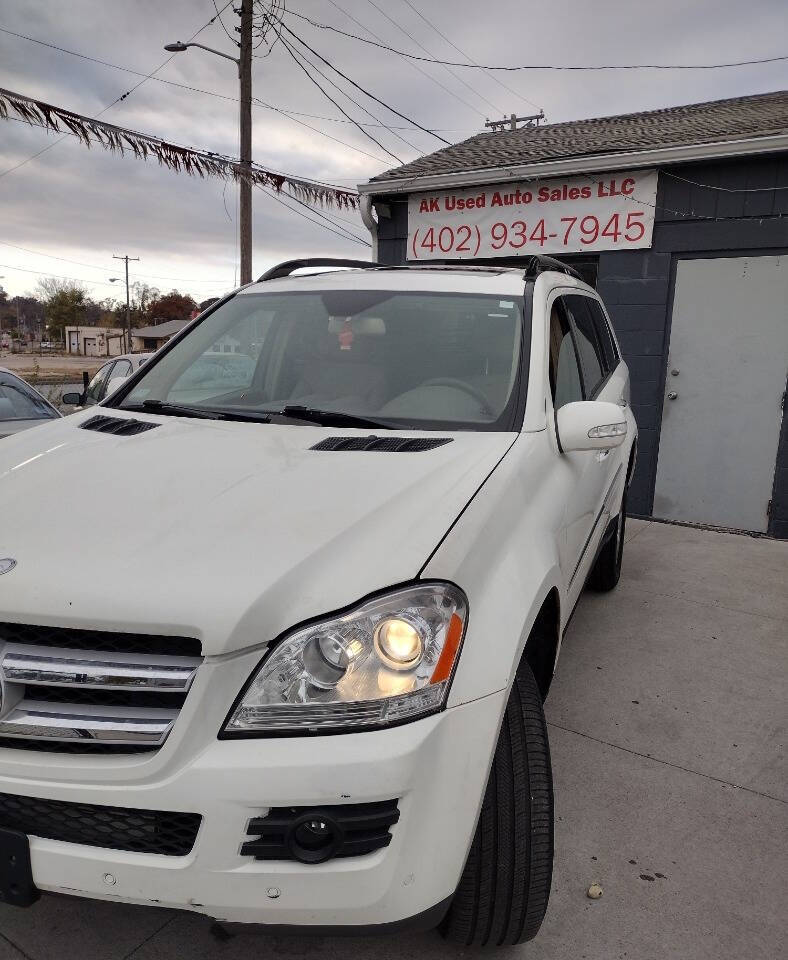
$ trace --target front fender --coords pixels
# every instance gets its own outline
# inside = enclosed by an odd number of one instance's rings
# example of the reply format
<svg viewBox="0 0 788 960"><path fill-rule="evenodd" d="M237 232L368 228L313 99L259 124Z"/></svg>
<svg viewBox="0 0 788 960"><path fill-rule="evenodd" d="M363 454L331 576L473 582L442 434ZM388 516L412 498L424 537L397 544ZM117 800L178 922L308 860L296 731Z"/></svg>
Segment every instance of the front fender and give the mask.
<svg viewBox="0 0 788 960"><path fill-rule="evenodd" d="M521 435L460 518L422 571L422 576L453 581L464 589L469 599L469 615L467 631L448 702L449 708L511 687L525 644L544 600L553 588L558 588L562 614L566 607L558 551L565 491L560 490L560 480L551 468L554 458L546 431Z"/></svg>

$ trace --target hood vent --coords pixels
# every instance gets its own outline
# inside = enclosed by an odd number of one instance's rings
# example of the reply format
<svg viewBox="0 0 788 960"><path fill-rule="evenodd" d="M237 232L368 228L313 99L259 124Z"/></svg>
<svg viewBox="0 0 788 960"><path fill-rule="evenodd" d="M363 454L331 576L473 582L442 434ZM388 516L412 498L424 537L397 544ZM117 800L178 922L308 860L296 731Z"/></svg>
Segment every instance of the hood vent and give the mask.
<svg viewBox="0 0 788 960"><path fill-rule="evenodd" d="M309 449L319 451L363 451L386 452L419 452L433 449L451 442L451 438L417 437L382 437L374 435L364 437L358 436L334 437L328 437Z"/></svg>
<svg viewBox="0 0 788 960"><path fill-rule="evenodd" d="M131 436L156 428L159 424L151 422L145 422L133 419L107 417L103 415L96 415L83 422L80 426L81 429L92 430L98 432L123 436Z"/></svg>

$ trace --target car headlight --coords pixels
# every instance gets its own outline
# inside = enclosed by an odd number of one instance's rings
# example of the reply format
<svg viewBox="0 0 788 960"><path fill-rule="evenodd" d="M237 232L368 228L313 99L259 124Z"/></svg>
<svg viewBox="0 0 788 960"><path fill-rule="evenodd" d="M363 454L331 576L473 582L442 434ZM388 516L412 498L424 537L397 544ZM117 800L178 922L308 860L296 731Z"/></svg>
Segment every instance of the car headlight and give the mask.
<svg viewBox="0 0 788 960"><path fill-rule="evenodd" d="M370 600L344 614L293 631L268 652L228 717L223 736L252 736L257 734L377 728L420 717L443 708L467 622L467 601L461 589L446 583L426 583L401 589Z"/></svg>

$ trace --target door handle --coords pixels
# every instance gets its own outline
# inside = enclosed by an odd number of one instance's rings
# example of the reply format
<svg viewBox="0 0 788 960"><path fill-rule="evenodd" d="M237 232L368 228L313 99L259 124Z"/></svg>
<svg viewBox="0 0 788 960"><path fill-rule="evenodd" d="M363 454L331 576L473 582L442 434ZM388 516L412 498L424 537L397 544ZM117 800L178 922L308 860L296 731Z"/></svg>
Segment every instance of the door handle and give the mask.
<svg viewBox="0 0 788 960"><path fill-rule="evenodd" d="M677 399L678 393L674 391L672 391L667 394L667 399L673 401Z"/></svg>
<svg viewBox="0 0 788 960"><path fill-rule="evenodd" d="M597 462L603 462L610 454L610 449L605 450L597 451L595 458Z"/></svg>

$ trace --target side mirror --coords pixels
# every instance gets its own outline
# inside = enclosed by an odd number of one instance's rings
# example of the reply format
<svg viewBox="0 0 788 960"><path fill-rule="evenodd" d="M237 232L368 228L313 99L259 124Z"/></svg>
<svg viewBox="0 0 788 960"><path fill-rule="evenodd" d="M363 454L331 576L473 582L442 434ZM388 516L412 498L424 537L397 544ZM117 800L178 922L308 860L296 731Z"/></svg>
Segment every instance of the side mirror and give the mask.
<svg viewBox="0 0 788 960"><path fill-rule="evenodd" d="M61 404L68 406L78 406L82 405L82 394L75 392L69 392L62 395Z"/></svg>
<svg viewBox="0 0 788 960"><path fill-rule="evenodd" d="M614 403L602 401L579 401L566 404L559 409L557 415L557 430L561 449L565 452L588 450L602 450L618 447L624 442L627 432L627 423L621 407Z"/></svg>

